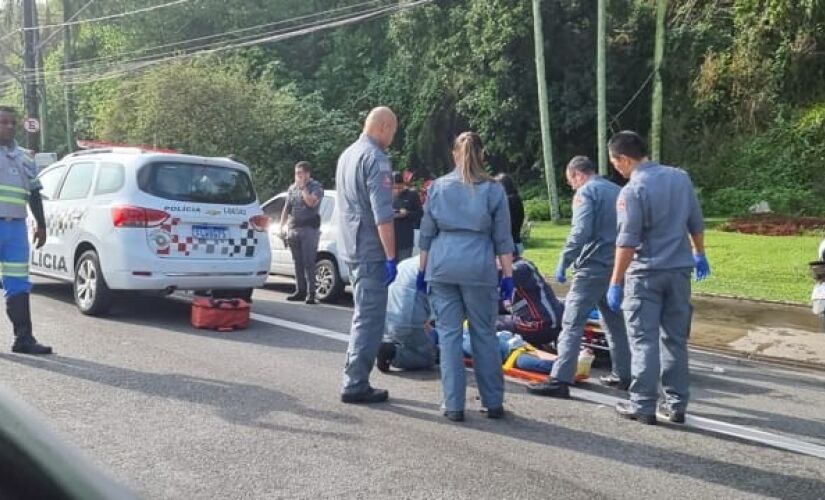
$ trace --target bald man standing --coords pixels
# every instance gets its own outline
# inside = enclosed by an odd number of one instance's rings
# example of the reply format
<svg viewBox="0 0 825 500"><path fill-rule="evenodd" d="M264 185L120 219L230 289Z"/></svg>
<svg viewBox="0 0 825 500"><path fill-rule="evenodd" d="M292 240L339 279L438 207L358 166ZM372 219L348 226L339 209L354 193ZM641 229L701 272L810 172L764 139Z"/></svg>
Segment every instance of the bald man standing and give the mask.
<svg viewBox="0 0 825 500"><path fill-rule="evenodd" d="M378 107L370 112L365 123L364 130L359 139L344 151L338 161L336 175L336 207L337 245L344 261L348 263L350 279L354 294L354 308L341 397L343 403L377 403L388 400L388 391L370 387L369 378L384 332L388 293L387 287L394 281L397 273L392 189L393 185L391 164L385 152L393 141L397 128L397 117L388 107Z"/></svg>

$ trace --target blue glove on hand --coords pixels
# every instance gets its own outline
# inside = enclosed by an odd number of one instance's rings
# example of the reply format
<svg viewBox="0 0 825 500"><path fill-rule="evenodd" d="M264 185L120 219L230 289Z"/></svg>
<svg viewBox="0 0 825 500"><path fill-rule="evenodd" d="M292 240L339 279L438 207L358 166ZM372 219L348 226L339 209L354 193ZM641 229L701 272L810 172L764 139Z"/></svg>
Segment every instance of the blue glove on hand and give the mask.
<svg viewBox="0 0 825 500"><path fill-rule="evenodd" d="M384 283L385 286L389 286L393 282L394 282L397 276L397 261L394 259L388 259L385 263L386 276Z"/></svg>
<svg viewBox="0 0 825 500"><path fill-rule="evenodd" d="M608 307L614 312L619 312L621 308L621 304L623 299L623 290L621 285L612 284L609 288L606 296Z"/></svg>
<svg viewBox="0 0 825 500"><path fill-rule="evenodd" d="M696 275L695 274L696 281L701 281L707 278L711 273L709 263L704 253L697 253L699 254L694 254L694 258Z"/></svg>
<svg viewBox="0 0 825 500"><path fill-rule="evenodd" d="M500 299L503 301L512 301L513 296L514 292L514 282L512 277L502 277L500 281Z"/></svg>
<svg viewBox="0 0 825 500"><path fill-rule="evenodd" d="M564 267L560 266L556 269L555 275L555 279L559 284L563 284L566 283L566 270Z"/></svg>
<svg viewBox="0 0 825 500"><path fill-rule="evenodd" d="M418 292L426 294L427 290L427 284L425 280L425 271L419 270L417 274L416 281L416 288Z"/></svg>

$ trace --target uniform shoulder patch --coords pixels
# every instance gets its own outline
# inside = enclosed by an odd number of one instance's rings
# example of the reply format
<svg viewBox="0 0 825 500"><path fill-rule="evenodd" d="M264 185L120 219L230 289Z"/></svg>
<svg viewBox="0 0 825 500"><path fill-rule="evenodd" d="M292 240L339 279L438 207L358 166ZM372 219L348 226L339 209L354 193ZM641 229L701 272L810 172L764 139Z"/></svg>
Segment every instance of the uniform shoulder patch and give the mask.
<svg viewBox="0 0 825 500"><path fill-rule="evenodd" d="M617 203L616 207L618 212L625 212L626 210L626 202L623 194L617 198Z"/></svg>

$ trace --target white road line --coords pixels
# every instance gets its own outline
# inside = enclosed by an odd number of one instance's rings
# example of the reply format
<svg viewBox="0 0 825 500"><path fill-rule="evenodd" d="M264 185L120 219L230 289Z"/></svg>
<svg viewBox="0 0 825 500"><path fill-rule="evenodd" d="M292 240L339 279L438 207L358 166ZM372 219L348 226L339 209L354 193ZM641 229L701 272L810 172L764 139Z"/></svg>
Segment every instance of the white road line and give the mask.
<svg viewBox="0 0 825 500"><path fill-rule="evenodd" d="M688 414L684 425L690 427L712 433L733 437L747 441L797 453L825 459L825 447L804 441L756 429L698 416L693 416ZM349 342L349 335L301 323L281 319L257 313L251 313L251 319L268 324L345 342ZM610 407L623 400L614 396L579 388L572 388L571 393L575 398Z"/></svg>

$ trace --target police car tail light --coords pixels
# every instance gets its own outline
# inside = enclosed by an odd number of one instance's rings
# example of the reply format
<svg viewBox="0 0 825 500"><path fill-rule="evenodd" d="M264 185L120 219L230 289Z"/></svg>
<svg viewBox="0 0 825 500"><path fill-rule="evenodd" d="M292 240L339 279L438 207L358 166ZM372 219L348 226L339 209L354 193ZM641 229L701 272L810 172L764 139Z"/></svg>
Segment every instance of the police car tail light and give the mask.
<svg viewBox="0 0 825 500"><path fill-rule="evenodd" d="M118 206L112 208L112 219L115 227L132 228L142 228L159 226L171 216L164 211L132 206Z"/></svg>
<svg viewBox="0 0 825 500"><path fill-rule="evenodd" d="M270 223L270 217L263 215L257 215L250 218L250 224L253 229L260 232L266 232Z"/></svg>

